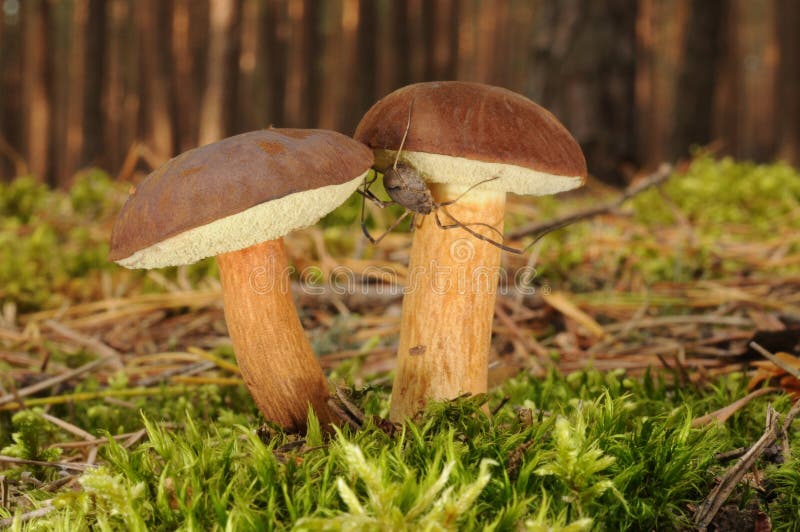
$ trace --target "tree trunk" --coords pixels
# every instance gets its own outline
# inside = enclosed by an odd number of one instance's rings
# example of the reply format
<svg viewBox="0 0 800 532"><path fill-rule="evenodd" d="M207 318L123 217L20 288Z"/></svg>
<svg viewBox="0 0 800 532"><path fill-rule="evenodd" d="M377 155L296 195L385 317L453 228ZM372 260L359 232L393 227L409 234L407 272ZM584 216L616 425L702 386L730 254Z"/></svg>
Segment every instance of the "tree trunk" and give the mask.
<svg viewBox="0 0 800 532"><path fill-rule="evenodd" d="M288 31L286 19L286 6L284 1L274 0L266 3L261 18L263 42L262 49L266 51L266 68L268 85L271 96L269 104L269 119L268 123L277 127L285 127L285 111L284 107L286 91L287 49Z"/></svg>
<svg viewBox="0 0 800 532"><path fill-rule="evenodd" d="M84 64L86 69L83 98L83 114L84 144L80 164L85 164L90 161L108 169L109 161L103 149L103 140L105 133L102 105L103 89L103 81L105 76L107 27L107 0L89 0Z"/></svg>
<svg viewBox="0 0 800 532"><path fill-rule="evenodd" d="M777 5L775 10L779 49L780 53L777 89L777 98L780 114L777 118L777 125L779 132L778 156L796 165L800 165L800 7L800 3L795 0L777 0Z"/></svg>
<svg viewBox="0 0 800 532"><path fill-rule="evenodd" d="M139 126L139 116L140 102L138 97L132 97L137 94L138 63L136 59L136 48L130 45L134 38L136 26L129 23L133 15L130 0L114 1L110 9L106 56L106 86L103 97L104 141L104 151L110 162L107 169L116 172L122 165L127 152L136 139Z"/></svg>
<svg viewBox="0 0 800 532"><path fill-rule="evenodd" d="M463 0L451 0L450 11L450 16L445 22L445 26L447 33L447 58L443 66L443 79L454 80L458 79L458 61L460 31L461 5Z"/></svg>
<svg viewBox="0 0 800 532"><path fill-rule="evenodd" d="M86 100L84 96L87 87L88 71L94 66L86 63L86 49L88 34L88 0L76 0L72 5L62 27L61 21L56 21L55 35L59 35L59 44L55 47L56 61L53 68L54 76L52 97L54 104L51 130L54 135L54 167L53 178L59 186L68 186L73 174L84 162L83 157L85 142L84 112ZM66 7L64 3L56 4L59 9Z"/></svg>
<svg viewBox="0 0 800 532"><path fill-rule="evenodd" d="M689 17L684 36L681 66L676 95L676 104L674 110L675 124L671 141L671 158L686 156L688 147L694 144L705 145L711 141L713 100L717 72L720 59L723 30L725 5L724 0L692 0Z"/></svg>
<svg viewBox="0 0 800 532"><path fill-rule="evenodd" d="M237 28L239 20L239 6L237 0L215 0L211 5L209 25L209 51L207 63L206 89L203 97L198 145L203 145L224 138L231 130L231 119L236 91L236 80L238 76L238 49Z"/></svg>
<svg viewBox="0 0 800 532"><path fill-rule="evenodd" d="M393 0L390 7L392 24L391 25L391 36L393 43L394 52L392 61L395 74L395 88L407 85L411 82L410 39L408 13L408 6L406 0Z"/></svg>
<svg viewBox="0 0 800 532"><path fill-rule="evenodd" d="M317 127L325 129L337 129L341 94L339 90L342 76L342 42L343 28L341 23L343 6L339 3L325 2L321 7L321 16L323 23L320 65L320 100L318 110Z"/></svg>
<svg viewBox="0 0 800 532"><path fill-rule="evenodd" d="M341 38L339 44L339 72L343 79L353 80L358 79L358 52L357 47L359 22L359 7L361 0L344 0L341 15ZM337 111L336 128L346 134L352 134L360 117L354 110L358 105L358 93L353 86L340 83L337 92L337 98L339 102L339 107Z"/></svg>
<svg viewBox="0 0 800 532"><path fill-rule="evenodd" d="M742 88L739 83L741 79L741 46L738 40L737 29L739 18L738 9L734 2L728 2L725 14L724 28L721 32L723 41L722 47L724 52L720 60L720 67L716 81L714 97L714 122L713 136L722 140L724 151L730 154L737 154L740 147L740 137L739 132L741 113Z"/></svg>
<svg viewBox="0 0 800 532"><path fill-rule="evenodd" d="M307 76L304 98L305 117L303 122L305 127L318 127L320 116L320 99L323 95L320 89L322 77L321 63L322 53L322 39L320 33L320 15L322 8L316 0L305 0L304 15L303 55Z"/></svg>
<svg viewBox="0 0 800 532"><path fill-rule="evenodd" d="M375 31L377 18L376 3L369 0L362 0L359 4L359 20L357 34L357 53L356 86L355 90L357 95L353 112L348 114L349 119L344 129L349 134L353 133L360 118L374 102L376 96L377 52L377 35Z"/></svg>
<svg viewBox="0 0 800 532"><path fill-rule="evenodd" d="M24 37L23 60L23 77L22 81L24 104L24 148L23 155L30 167L30 171L40 180L52 180L51 170L50 133L51 109L50 103L51 75L48 55L50 48L50 9L49 2L42 0L32 0L21 4L21 11Z"/></svg>
<svg viewBox="0 0 800 532"><path fill-rule="evenodd" d="M449 80L456 79L456 72L458 48L459 16L459 0L425 0L423 9L426 14L422 19L423 37L426 52L424 77L428 80ZM506 57L510 54L502 54Z"/></svg>
<svg viewBox="0 0 800 532"><path fill-rule="evenodd" d="M302 23L305 9L304 0L288 0L288 40L286 74L284 79L285 89L284 109L286 126L296 128L304 126L304 99L307 83L307 67L304 63L306 58L303 53L304 35L306 29Z"/></svg>
<svg viewBox="0 0 800 532"><path fill-rule="evenodd" d="M0 99L0 181L28 172L26 160L19 151L22 144L23 124L22 114L24 110L24 94L22 89L23 69L23 48L22 43L23 31L19 9L15 12L0 10L0 92L4 95Z"/></svg>
<svg viewBox="0 0 800 532"><path fill-rule="evenodd" d="M534 30L536 37L533 45L528 92L539 103L553 112L575 136L585 153L590 173L609 183L622 184L626 181L624 163L633 159L635 151L634 120L635 27L637 7L637 0L609 0L586 2L579 0L566 0L559 2L543 2Z"/></svg>
<svg viewBox="0 0 800 532"><path fill-rule="evenodd" d="M163 33L166 22L157 15L161 12L162 0L135 1L133 12L138 15L139 35L139 50L140 68L138 74L138 81L141 98L141 111L142 117L140 137L145 143L158 157L169 158L173 153L173 129L169 102L168 79L162 68L164 51L169 49L169 39L165 39Z"/></svg>
<svg viewBox="0 0 800 532"><path fill-rule="evenodd" d="M204 21L192 20L192 0L175 0L172 21L171 55L174 59L172 68L170 70L172 99L175 103L175 134L177 151L185 151L197 145L197 132L199 120L197 116L198 100L197 86L195 82L195 72L201 65L192 50L192 37L194 24L199 24Z"/></svg>

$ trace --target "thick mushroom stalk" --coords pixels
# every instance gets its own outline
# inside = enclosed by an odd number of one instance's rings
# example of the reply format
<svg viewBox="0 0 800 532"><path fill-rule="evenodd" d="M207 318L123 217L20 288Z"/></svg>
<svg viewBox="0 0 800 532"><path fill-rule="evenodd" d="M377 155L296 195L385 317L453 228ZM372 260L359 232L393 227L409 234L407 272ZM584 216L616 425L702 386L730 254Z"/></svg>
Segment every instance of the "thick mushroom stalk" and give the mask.
<svg viewBox="0 0 800 532"><path fill-rule="evenodd" d="M581 186L586 176L586 165L578 143L553 115L525 97L502 88L474 83L452 81L420 83L400 88L376 102L359 123L354 136L375 152L375 168L379 170L391 167L399 150L398 162L432 185L437 205L457 198L462 191L469 190L454 203L436 210L445 225L449 224L446 211L465 224L484 223L500 229L506 192L524 195L554 194ZM429 215L414 238L410 268L410 289L404 298L398 372L392 396L391 417L397 421L415 414L428 399L452 399L465 392L478 393L487 390L488 355L500 250L458 228L442 230ZM473 224L470 228L497 242L501 236L485 227ZM417 205L403 205L414 211Z"/></svg>
<svg viewBox="0 0 800 532"><path fill-rule="evenodd" d="M390 408L390 419L400 421L415 414L430 400L450 399L465 393L481 393L487 390L488 363L495 299L499 276L501 250L488 242L478 239L459 227L444 229L438 226L433 215L424 217L414 234L409 262L409 283L403 301L397 368ZM490 225L502 233L506 193L475 189L437 213L444 226L454 223L446 213L465 223L476 221ZM441 203L457 199L465 190L464 186L435 184L430 187L436 201ZM470 226L473 230L495 241L501 240L499 234L482 226Z"/></svg>
<svg viewBox="0 0 800 532"><path fill-rule="evenodd" d="M309 405L313 410L324 428L334 421L335 417L328 404L329 388L325 377L303 329L290 293L289 270L283 239L279 238L243 249L222 254L217 257L222 283L225 317L243 379L257 405L266 418L289 430L301 432L305 430Z"/></svg>

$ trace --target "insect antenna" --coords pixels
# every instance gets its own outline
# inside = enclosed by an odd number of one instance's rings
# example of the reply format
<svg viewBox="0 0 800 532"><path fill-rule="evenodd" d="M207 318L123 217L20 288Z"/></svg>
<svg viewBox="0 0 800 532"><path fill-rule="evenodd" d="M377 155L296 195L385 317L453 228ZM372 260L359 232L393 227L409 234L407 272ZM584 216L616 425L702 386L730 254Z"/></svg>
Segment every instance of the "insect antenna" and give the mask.
<svg viewBox="0 0 800 532"><path fill-rule="evenodd" d="M393 169L397 171L397 166L401 152L402 152L410 128L412 113L414 102L414 98L413 96L410 102L408 114L407 123L401 142L400 146L397 152L393 165Z"/></svg>

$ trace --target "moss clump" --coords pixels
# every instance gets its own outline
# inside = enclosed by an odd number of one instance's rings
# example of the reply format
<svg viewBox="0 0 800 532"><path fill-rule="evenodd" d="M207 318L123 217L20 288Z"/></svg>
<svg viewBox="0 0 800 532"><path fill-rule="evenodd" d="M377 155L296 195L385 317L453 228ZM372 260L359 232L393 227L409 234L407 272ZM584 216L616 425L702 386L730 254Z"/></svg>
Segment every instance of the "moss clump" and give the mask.
<svg viewBox="0 0 800 532"><path fill-rule="evenodd" d="M117 528L176 529L342 529L371 530L379 527L476 530L559 529L678 529L690 526L692 509L710 490L725 466L714 459L718 451L733 448L740 438L757 439L767 401L754 401L730 427L691 428L693 413L726 405L731 392L740 397L745 391L735 379L716 390L687 389L652 379L636 380L590 371L564 376L554 372L545 379L518 377L490 397L478 397L431 405L425 415L389 435L369 415L385 408L386 393L361 398L368 420L360 431L342 430L329 442L324 440L313 417L309 437L304 443L276 432L262 441L246 423L250 417L219 407L209 423L197 413L170 414L174 428L145 418L146 442L131 450L110 442L101 452L103 468L81 477L82 490L66 492L56 498L58 510L28 526L32 528L73 526L76 531L106 526L105 519ZM776 527L796 510L796 463L768 468L779 490L777 498L749 494L772 514ZM499 401L502 394L513 399L490 420L481 405ZM784 411L789 407L784 399L775 405Z"/></svg>

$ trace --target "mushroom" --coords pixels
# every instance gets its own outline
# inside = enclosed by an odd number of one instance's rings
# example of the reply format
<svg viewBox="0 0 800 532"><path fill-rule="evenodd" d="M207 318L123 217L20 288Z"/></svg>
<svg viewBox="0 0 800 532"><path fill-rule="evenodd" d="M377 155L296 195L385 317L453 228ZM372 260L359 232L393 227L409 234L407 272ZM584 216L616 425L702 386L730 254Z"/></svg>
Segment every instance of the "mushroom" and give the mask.
<svg viewBox="0 0 800 532"><path fill-rule="evenodd" d="M415 414L429 400L451 399L468 392L473 394L487 391L488 360L501 253L500 247L475 237L456 225L456 219L487 238L496 241L502 236L506 193L537 195L553 194L582 186L588 169L578 143L552 114L521 95L502 88L468 82L430 82L406 86L382 98L362 118L354 137L374 150L376 170L386 171L393 163L405 132L407 137L398 161L404 173L411 169L427 182L436 204L454 202L436 212L447 231L436 223L434 216L423 216L414 232L409 264L409 283L403 300L397 370L391 399L390 418L396 421Z"/></svg>
<svg viewBox="0 0 800 532"><path fill-rule="evenodd" d="M217 256L222 286L225 317L243 379L264 417L290 431L305 431L309 404L325 427L336 419L327 402L330 388L305 334L290 295L289 268L282 237L293 230L311 225L345 201L353 193L372 164L372 153L363 145L339 133L324 130L268 129L241 134L183 153L154 171L138 186L123 207L111 234L110 259L128 268L155 268L192 263L209 256Z"/></svg>

